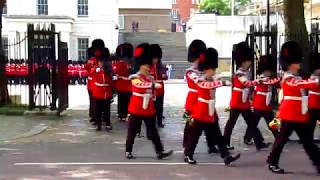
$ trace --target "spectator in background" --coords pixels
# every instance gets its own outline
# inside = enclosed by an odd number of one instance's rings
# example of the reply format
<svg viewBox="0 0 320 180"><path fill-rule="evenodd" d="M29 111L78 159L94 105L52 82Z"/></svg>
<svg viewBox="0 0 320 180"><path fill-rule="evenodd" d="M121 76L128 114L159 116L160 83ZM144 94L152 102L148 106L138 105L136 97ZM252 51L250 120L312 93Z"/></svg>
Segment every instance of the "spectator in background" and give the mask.
<svg viewBox="0 0 320 180"><path fill-rule="evenodd" d="M136 32L136 22L134 21L132 21L132 32Z"/></svg>
<svg viewBox="0 0 320 180"><path fill-rule="evenodd" d="M167 71L167 75L168 79L171 79L172 65L168 64L166 66Z"/></svg>

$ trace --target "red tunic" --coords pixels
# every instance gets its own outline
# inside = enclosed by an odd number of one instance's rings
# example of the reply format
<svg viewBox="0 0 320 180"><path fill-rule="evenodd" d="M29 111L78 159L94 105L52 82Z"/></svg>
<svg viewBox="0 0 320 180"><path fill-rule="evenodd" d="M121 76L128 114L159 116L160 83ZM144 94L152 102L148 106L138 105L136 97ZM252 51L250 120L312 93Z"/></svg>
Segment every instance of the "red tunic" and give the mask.
<svg viewBox="0 0 320 180"><path fill-rule="evenodd" d="M186 70L186 77L187 83L189 90L186 100L185 106L185 110L190 113L192 114L192 109L193 111L194 106L197 102L198 96L198 92L197 87L198 89L197 83L200 82L200 73L196 68L192 67Z"/></svg>
<svg viewBox="0 0 320 180"><path fill-rule="evenodd" d="M298 76L296 76L290 73L285 73L285 74L281 83L282 91L283 91L283 95L279 109L279 116L282 121L299 122L304 123L308 122L309 117L308 112L308 96L306 96L306 92L308 89L312 89L319 88L319 84L318 79L316 80L312 79L306 80L302 80L302 78Z"/></svg>
<svg viewBox="0 0 320 180"><path fill-rule="evenodd" d="M24 64L21 64L20 69L21 76L27 76L28 74L28 65L26 63L22 63Z"/></svg>
<svg viewBox="0 0 320 180"><path fill-rule="evenodd" d="M91 58L91 60L90 58L85 66L85 68L88 74L88 78L87 89L90 91L92 91L94 84L93 80L93 76L95 72L95 70L94 70L98 63L96 59L97 58Z"/></svg>
<svg viewBox="0 0 320 180"><path fill-rule="evenodd" d="M215 113L215 89L222 86L223 85L222 81L204 81L206 82L201 82L197 84L198 96L197 102L194 106L194 111L192 111L192 117L196 120L201 122L210 123L217 121Z"/></svg>
<svg viewBox="0 0 320 180"><path fill-rule="evenodd" d="M10 64L10 71L9 71L11 76L17 76L17 71L16 64Z"/></svg>
<svg viewBox="0 0 320 180"><path fill-rule="evenodd" d="M117 61L116 61L112 64L113 72L117 77L117 80L115 80L115 87L117 91L126 93L127 92L131 92L132 90L131 84L131 80L129 79L130 73L130 64L123 60L119 60Z"/></svg>
<svg viewBox="0 0 320 180"><path fill-rule="evenodd" d="M130 100L128 109L129 113L134 115L141 116L145 116L147 117L154 116L156 112L155 110L154 101L154 91L153 84L154 84L153 80L151 76L146 76L139 73L136 74L131 76L132 82L132 92L133 92Z"/></svg>
<svg viewBox="0 0 320 180"><path fill-rule="evenodd" d="M318 88L310 90L309 93L308 103L309 103L308 107L311 109L319 109L320 111L320 87L318 87ZM310 77L313 79L314 77L315 76Z"/></svg>
<svg viewBox="0 0 320 180"><path fill-rule="evenodd" d="M250 91L249 87L257 85L259 82L255 80L256 81L250 81L249 78L249 71L246 71L239 69L236 73L232 78L233 83L233 87L230 104L230 108L233 109L238 109L245 110L250 109L251 106L249 101Z"/></svg>
<svg viewBox="0 0 320 180"><path fill-rule="evenodd" d="M69 77L74 77L76 73L76 68L73 64L69 64L68 67L68 73Z"/></svg>
<svg viewBox="0 0 320 180"><path fill-rule="evenodd" d="M272 96L272 86L273 86L280 81L280 78L275 78L273 79L269 79L265 80L259 84L256 85L255 88L253 102L253 108L257 110L272 111L273 109L271 102Z"/></svg>
<svg viewBox="0 0 320 180"><path fill-rule="evenodd" d="M79 65L79 74L80 78L87 77L88 75L88 73L84 65Z"/></svg>
<svg viewBox="0 0 320 180"><path fill-rule="evenodd" d="M7 76L11 75L10 72L10 64L6 64L5 69L5 73Z"/></svg>
<svg viewBox="0 0 320 180"><path fill-rule="evenodd" d="M103 69L98 67L95 72L93 77L94 83L94 84L92 92L93 97L97 98L102 100L112 98L112 77L106 73L105 72Z"/></svg>
<svg viewBox="0 0 320 180"><path fill-rule="evenodd" d="M161 68L161 72L160 73L157 69L157 67L155 64L151 69L150 73L153 77L155 81L156 82L162 85L162 87L158 89L156 89L156 96L164 96L165 91L164 86L164 80L167 80L168 78L166 73L165 68Z"/></svg>

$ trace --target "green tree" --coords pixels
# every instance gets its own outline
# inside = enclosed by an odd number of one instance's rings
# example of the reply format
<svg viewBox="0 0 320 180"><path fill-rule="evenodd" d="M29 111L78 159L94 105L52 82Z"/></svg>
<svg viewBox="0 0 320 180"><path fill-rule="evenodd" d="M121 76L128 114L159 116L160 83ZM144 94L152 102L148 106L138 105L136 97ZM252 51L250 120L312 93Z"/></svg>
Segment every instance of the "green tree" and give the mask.
<svg viewBox="0 0 320 180"><path fill-rule="evenodd" d="M215 12L219 14L220 15L231 15L231 0L203 0L201 4L200 5L200 9L202 12L209 13L213 13ZM251 1L252 0L235 0L235 12L236 14L239 10L240 9L247 6Z"/></svg>
<svg viewBox="0 0 320 180"><path fill-rule="evenodd" d="M205 0L201 2L200 6L200 10L203 12L207 13L211 13L215 12L219 14L220 15L229 15L231 14L230 1L231 0Z"/></svg>
<svg viewBox="0 0 320 180"><path fill-rule="evenodd" d="M5 65L6 63L4 54L3 50L2 41L2 19L3 9L6 4L6 0L0 0L0 105L8 104L10 101L9 94L8 96L7 84L7 80L5 74Z"/></svg>

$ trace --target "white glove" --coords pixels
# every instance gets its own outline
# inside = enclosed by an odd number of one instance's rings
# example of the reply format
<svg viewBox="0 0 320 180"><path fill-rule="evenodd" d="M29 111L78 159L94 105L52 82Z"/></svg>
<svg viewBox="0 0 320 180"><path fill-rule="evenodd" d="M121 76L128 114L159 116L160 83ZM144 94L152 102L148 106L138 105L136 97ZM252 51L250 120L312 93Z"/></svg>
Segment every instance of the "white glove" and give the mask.
<svg viewBox="0 0 320 180"><path fill-rule="evenodd" d="M155 88L158 89L162 88L162 85L159 83L155 83Z"/></svg>

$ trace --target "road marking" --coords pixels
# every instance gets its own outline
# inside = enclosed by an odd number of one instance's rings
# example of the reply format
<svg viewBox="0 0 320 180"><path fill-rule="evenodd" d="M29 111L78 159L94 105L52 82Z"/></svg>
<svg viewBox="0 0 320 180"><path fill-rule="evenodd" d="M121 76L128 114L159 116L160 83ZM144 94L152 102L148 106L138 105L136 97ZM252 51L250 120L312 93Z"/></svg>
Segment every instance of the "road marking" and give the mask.
<svg viewBox="0 0 320 180"><path fill-rule="evenodd" d="M4 148L0 148L0 151L17 151L18 149Z"/></svg>
<svg viewBox="0 0 320 180"><path fill-rule="evenodd" d="M188 165L187 163L181 162L60 162L56 163L16 163L13 165L18 166L72 166L91 165L166 165L170 166L183 165ZM221 166L225 166L225 164L223 163L216 163L202 162L204 163L199 162L201 163L197 163L197 165L210 165Z"/></svg>

